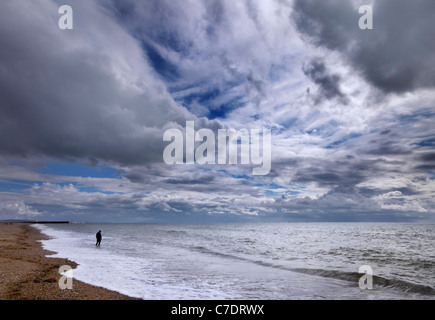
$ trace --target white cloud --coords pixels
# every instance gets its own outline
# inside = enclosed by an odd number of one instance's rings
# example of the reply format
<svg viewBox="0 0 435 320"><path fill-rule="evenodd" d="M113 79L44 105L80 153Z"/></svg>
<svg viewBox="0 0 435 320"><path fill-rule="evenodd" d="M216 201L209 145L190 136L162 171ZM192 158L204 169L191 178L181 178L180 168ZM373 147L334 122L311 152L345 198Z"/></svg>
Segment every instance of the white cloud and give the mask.
<svg viewBox="0 0 435 320"><path fill-rule="evenodd" d="M25 202L21 200L13 201L10 200L6 201L2 201L0 204L0 208L1 216L12 218L20 219L21 218L28 218L40 215L41 213L30 206L24 203Z"/></svg>

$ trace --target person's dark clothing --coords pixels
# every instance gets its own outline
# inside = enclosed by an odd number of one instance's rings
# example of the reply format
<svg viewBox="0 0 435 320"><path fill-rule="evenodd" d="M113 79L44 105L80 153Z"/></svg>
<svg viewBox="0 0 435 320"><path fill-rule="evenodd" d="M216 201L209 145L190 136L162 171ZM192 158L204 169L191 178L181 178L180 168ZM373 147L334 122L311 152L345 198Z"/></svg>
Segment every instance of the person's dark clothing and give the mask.
<svg viewBox="0 0 435 320"><path fill-rule="evenodd" d="M96 246L100 246L100 245L102 238L101 231L97 231L99 232L96 234L97 243L96 241Z"/></svg>

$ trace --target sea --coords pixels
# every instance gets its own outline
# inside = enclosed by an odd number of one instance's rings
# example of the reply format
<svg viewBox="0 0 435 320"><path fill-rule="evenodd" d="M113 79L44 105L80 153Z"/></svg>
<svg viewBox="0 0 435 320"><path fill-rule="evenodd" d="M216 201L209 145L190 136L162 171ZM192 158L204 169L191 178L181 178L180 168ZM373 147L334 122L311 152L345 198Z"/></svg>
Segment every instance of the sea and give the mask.
<svg viewBox="0 0 435 320"><path fill-rule="evenodd" d="M44 248L53 252L48 256L66 258L77 263L78 267L63 275L97 286L106 288L133 297L154 300L314 300L322 299L345 300L358 300L435 299L435 224L397 223L245 223L159 224L70 223L66 224L35 224L34 226L51 238L41 241ZM100 247L96 245L95 234L101 229L103 237Z"/></svg>

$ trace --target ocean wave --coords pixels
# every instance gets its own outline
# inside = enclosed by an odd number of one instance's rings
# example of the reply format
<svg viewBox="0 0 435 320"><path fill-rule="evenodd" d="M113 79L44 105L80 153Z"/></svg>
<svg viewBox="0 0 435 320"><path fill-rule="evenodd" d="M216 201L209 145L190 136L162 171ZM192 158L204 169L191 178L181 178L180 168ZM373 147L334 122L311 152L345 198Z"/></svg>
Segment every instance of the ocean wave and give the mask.
<svg viewBox="0 0 435 320"><path fill-rule="evenodd" d="M187 234L187 231L181 230L176 230L170 229L172 230L160 230L163 232L170 234L178 234L183 235Z"/></svg>
<svg viewBox="0 0 435 320"><path fill-rule="evenodd" d="M232 254L224 253L212 250L203 246L194 246L192 249L203 253L246 262L254 263L262 266L311 275L348 281L348 282L357 283L363 274L355 272L349 272L337 270L316 269L308 268L293 268L280 265L261 260L255 260L239 256ZM431 287L432 286L418 284L403 280L397 279L389 279L381 276L373 275L373 285L381 287L397 289L409 293L414 293L431 296L435 296L435 288Z"/></svg>
<svg viewBox="0 0 435 320"><path fill-rule="evenodd" d="M428 286L417 284L403 280L397 279L389 279L384 277L373 275L373 285L376 286L399 289L406 292L413 293L418 293L418 294L435 296L435 288ZM292 271L307 274L331 278L349 281L352 282L359 281L362 275L361 273L353 272L348 272L336 270L313 269L307 268L293 268Z"/></svg>

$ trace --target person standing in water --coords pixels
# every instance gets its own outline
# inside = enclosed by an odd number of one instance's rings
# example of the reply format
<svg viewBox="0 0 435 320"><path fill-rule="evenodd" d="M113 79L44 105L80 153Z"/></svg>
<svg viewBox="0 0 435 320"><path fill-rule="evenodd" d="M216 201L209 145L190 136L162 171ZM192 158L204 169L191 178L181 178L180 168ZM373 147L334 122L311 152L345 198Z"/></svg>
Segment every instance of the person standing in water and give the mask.
<svg viewBox="0 0 435 320"><path fill-rule="evenodd" d="M102 239L101 230L99 230L96 235L96 241L97 239L96 246L100 246L100 244Z"/></svg>

